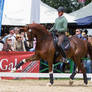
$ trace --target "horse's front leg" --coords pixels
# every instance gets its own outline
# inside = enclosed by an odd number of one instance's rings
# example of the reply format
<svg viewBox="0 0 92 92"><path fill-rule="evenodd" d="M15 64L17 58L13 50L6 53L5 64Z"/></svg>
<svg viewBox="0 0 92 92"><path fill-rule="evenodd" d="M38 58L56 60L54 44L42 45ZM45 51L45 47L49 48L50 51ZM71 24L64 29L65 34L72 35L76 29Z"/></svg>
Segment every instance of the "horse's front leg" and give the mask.
<svg viewBox="0 0 92 92"><path fill-rule="evenodd" d="M53 61L54 60L50 61L48 61L49 74L50 82L46 85L51 86L52 86L54 82L53 77L53 62L52 64Z"/></svg>
<svg viewBox="0 0 92 92"><path fill-rule="evenodd" d="M56 57L57 59L56 54L52 55L51 55L50 59L48 59L48 63L49 71L50 83L48 83L49 86L53 85L54 81L53 74L53 63L56 62ZM52 56L53 56L53 57L52 58Z"/></svg>
<svg viewBox="0 0 92 92"><path fill-rule="evenodd" d="M15 72L19 67L20 69L20 65L21 66L25 63L30 61L34 61L39 59L40 58L36 55L32 55L32 56L26 59L23 59L23 60L19 62L20 63L16 65L15 68L12 69L11 72Z"/></svg>

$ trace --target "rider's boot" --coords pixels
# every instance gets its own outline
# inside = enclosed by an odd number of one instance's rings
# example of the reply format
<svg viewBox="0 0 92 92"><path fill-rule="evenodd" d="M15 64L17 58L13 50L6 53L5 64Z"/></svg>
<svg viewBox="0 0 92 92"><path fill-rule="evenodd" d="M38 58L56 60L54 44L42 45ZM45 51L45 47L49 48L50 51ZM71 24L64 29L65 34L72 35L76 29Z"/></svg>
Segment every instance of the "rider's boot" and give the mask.
<svg viewBox="0 0 92 92"><path fill-rule="evenodd" d="M59 48L60 52L63 57L62 58L62 62L67 63L68 63L68 60L64 51L60 45Z"/></svg>

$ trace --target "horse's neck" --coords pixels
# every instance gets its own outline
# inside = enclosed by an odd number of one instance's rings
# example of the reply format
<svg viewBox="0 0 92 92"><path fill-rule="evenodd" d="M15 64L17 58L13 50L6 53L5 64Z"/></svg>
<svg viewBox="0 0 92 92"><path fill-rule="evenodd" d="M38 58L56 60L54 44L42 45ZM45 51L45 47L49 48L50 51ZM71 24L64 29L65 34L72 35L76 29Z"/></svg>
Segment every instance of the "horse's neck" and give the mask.
<svg viewBox="0 0 92 92"><path fill-rule="evenodd" d="M52 40L50 35L46 35L42 34L44 35L41 34L40 35L36 35L36 47L39 48L43 47L45 44L49 44L49 39L51 41Z"/></svg>
<svg viewBox="0 0 92 92"><path fill-rule="evenodd" d="M49 36L49 34L45 34L43 31L43 33L39 32L40 33L36 34L36 39L39 41L47 40Z"/></svg>
<svg viewBox="0 0 92 92"><path fill-rule="evenodd" d="M37 42L42 42L43 40L46 41L48 37L49 36L43 35L38 35L36 36Z"/></svg>

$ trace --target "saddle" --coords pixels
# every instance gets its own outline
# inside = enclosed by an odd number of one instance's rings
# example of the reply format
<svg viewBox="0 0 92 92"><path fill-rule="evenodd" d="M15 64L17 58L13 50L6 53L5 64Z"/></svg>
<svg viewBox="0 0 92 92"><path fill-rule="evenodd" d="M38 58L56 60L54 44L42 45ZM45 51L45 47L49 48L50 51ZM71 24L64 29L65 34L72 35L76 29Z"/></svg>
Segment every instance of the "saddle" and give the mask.
<svg viewBox="0 0 92 92"><path fill-rule="evenodd" d="M61 44L61 48L65 51L67 51L70 47L70 42L68 37L64 36L64 39L62 43ZM54 44L57 51L59 47L57 43L58 43L58 36L54 34L53 36L54 42Z"/></svg>

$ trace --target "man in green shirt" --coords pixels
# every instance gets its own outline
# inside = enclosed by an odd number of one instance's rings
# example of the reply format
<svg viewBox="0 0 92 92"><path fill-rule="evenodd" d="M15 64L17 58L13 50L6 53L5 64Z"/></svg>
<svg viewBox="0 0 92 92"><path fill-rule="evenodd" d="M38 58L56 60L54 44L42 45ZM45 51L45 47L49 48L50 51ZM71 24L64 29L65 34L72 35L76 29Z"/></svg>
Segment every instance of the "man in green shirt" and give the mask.
<svg viewBox="0 0 92 92"><path fill-rule="evenodd" d="M54 26L48 31L52 32L53 31L58 32L58 45L61 53L63 57L63 60L64 62L67 61L66 55L63 48L61 47L64 45L62 45L65 41L63 40L67 40L67 37L65 36L65 32L67 32L67 25L68 23L65 17L63 16L64 12L64 8L62 7L60 7L57 9L58 13L58 18L56 18Z"/></svg>

